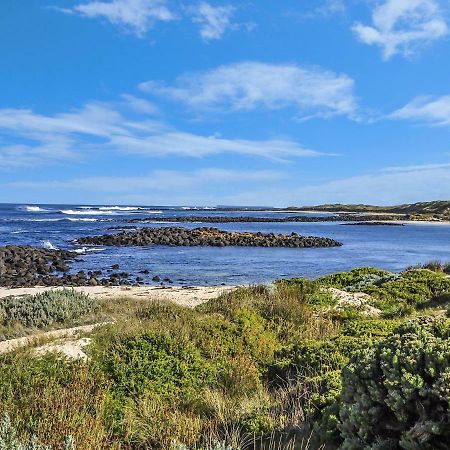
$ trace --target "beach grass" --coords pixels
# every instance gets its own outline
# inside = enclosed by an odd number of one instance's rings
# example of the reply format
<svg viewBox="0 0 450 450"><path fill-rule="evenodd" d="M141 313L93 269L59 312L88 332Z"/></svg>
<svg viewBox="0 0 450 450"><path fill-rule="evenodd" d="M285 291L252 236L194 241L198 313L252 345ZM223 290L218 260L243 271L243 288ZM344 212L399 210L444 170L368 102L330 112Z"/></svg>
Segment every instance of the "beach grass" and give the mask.
<svg viewBox="0 0 450 450"><path fill-rule="evenodd" d="M96 309L102 317L114 318L114 322L97 329L91 333L87 360L71 360L53 353L37 356L30 347L0 356L0 417L9 417L20 441L27 442L35 435L44 444L58 450L70 436L78 450L110 448L115 449L282 449L354 448L346 430L365 426L363 419L346 417L345 412L360 400L354 392L348 397L349 369L367 364L364 354L369 351L381 354L402 336L398 330L407 329L420 334L421 349L410 347L415 356L436 341L440 351L438 370L432 373L436 383L445 383L445 372L450 370L446 312L450 291L449 277L435 268L410 268L402 274L390 274L376 269L366 268L324 277L315 281L303 279L283 280L272 285L238 288L195 308L189 308L169 302L128 299L96 301ZM330 287L348 294L365 292L372 312L349 305L344 306L329 292ZM398 440L408 433L399 426ZM361 377L359 394L368 381ZM440 400L438 406L446 411L448 404ZM427 371L427 367L417 366L418 371ZM374 369L377 380L383 376ZM423 372L410 374L421 378Z"/></svg>

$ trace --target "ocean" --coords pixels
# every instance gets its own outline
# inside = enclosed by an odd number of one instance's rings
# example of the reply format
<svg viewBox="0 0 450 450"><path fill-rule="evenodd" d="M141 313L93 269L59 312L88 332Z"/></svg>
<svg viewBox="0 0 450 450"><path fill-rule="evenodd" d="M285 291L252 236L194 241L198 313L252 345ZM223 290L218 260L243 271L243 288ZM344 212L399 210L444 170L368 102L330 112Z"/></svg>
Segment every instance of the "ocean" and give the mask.
<svg viewBox="0 0 450 450"><path fill-rule="evenodd" d="M269 211L223 211L213 208L190 207L140 206L36 205L0 204L0 245L27 245L76 251L80 255L72 265L72 272L109 269L113 264L119 264L121 270L129 273L133 277L140 276L149 284L156 284L151 280L155 275L172 280L174 285L188 285L253 284L270 282L280 278L295 277L315 278L322 275L363 266L373 266L392 271L402 271L408 266L433 260L450 261L450 224L415 223L404 226L351 226L338 222L298 223L227 223L223 224L158 222L158 217L202 216L234 216L285 217L292 213ZM165 246L135 247L84 247L75 244L74 240L80 237L119 232L108 228L129 225L123 221L138 217L149 218L153 223L132 225L148 227L179 226L194 228L202 226L213 226L223 230L236 231L288 233L329 237L344 243L342 247L302 249L241 247L169 247ZM149 275L138 273L148 269ZM294 213L314 215L319 213Z"/></svg>

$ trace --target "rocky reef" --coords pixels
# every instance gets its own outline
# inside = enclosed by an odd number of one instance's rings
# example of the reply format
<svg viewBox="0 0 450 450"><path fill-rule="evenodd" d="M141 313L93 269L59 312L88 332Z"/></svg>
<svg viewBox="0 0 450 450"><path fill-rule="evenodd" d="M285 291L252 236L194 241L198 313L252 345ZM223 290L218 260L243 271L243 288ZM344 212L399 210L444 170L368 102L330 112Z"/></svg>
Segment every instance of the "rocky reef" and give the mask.
<svg viewBox="0 0 450 450"><path fill-rule="evenodd" d="M125 272L111 273L106 277L102 277L102 271L69 273L70 268L68 264L77 257L77 253L63 250L51 250L36 248L29 246L22 246L8 245L10 246L0 247L0 286L12 288L42 286L71 286L102 285L113 285L130 284L129 278L129 274Z"/></svg>
<svg viewBox="0 0 450 450"><path fill-rule="evenodd" d="M284 223L295 222L304 223L327 222L352 222L356 221L360 222L375 221L392 221L399 220L399 217L394 215L369 215L339 214L341 215L321 216L298 216L276 217L228 216L189 216L167 217L160 217L156 218L152 217L136 218L124 220L125 223L146 223L163 222L208 223Z"/></svg>
<svg viewBox="0 0 450 450"><path fill-rule="evenodd" d="M80 238L76 243L86 245L119 246L140 246L157 245L180 246L213 246L217 247L232 246L309 248L314 247L332 247L341 246L341 243L329 238L310 236L303 236L296 233L288 234L237 232L228 232L208 227L196 228L191 230L183 227L162 227L160 228L145 228L132 232L128 232Z"/></svg>
<svg viewBox="0 0 450 450"><path fill-rule="evenodd" d="M344 225L351 226L401 226L399 227L405 226L405 224L400 222L389 222L373 221L368 221L366 222L345 223Z"/></svg>

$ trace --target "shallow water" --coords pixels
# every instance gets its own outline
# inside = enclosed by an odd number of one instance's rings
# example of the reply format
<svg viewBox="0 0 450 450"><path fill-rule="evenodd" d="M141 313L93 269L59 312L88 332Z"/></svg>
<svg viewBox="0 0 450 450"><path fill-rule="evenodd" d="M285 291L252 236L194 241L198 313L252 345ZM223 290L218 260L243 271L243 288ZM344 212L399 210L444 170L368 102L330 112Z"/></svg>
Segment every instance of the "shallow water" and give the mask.
<svg viewBox="0 0 450 450"><path fill-rule="evenodd" d="M249 284L272 281L281 277L314 277L333 272L369 265L393 271L399 271L410 265L438 259L450 261L450 225L421 223L409 224L403 227L389 226L350 226L338 222L318 223L234 223L218 224L180 223L183 227L213 226L224 230L285 233L297 232L301 234L330 237L343 243L343 247L308 249L238 247L177 247L155 246L142 248L130 247L83 247L72 244L74 240L80 237L114 232L109 227L124 225L122 221L130 218L147 217L156 222L141 226L173 226L173 223L157 223L158 217L193 215L210 216L214 215L276 217L285 216L290 214L270 211L234 212L199 209L156 207L133 207L69 205L32 205L0 204L0 245L15 244L74 250L80 252L80 258L72 266L73 271L86 270L105 270L118 263L121 269L135 275L139 275L152 285L151 278L155 275L171 278L175 284L188 285ZM137 272L148 268L150 275L142 275Z"/></svg>

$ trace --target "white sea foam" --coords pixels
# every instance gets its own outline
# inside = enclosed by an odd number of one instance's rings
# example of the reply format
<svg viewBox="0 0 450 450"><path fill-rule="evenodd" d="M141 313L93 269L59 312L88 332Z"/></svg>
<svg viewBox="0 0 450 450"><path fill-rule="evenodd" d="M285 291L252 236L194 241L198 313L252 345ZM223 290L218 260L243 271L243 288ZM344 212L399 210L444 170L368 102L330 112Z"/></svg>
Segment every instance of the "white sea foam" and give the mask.
<svg viewBox="0 0 450 450"><path fill-rule="evenodd" d="M46 241L42 241L42 246L47 249L52 250L58 250L58 248L53 245L49 240L44 240Z"/></svg>
<svg viewBox="0 0 450 450"><path fill-rule="evenodd" d="M20 219L20 221L31 222L58 222L65 219L51 218L47 218L49 219Z"/></svg>
<svg viewBox="0 0 450 450"><path fill-rule="evenodd" d="M23 205L25 206L21 206L17 209L28 211L26 212L51 212L51 210L39 207L40 206L35 206Z"/></svg>
<svg viewBox="0 0 450 450"><path fill-rule="evenodd" d="M83 247L78 249L72 250L76 253L80 254L84 254L90 252L100 252L106 250L103 248L97 248Z"/></svg>
<svg viewBox="0 0 450 450"><path fill-rule="evenodd" d="M67 215L79 215L83 216L108 215L108 216L115 215L123 215L127 214L131 212L138 211L137 209L124 209L108 208L104 207L103 209L84 209L80 210L74 209L61 210L60 213ZM147 214L161 214L163 211L151 210L146 210L140 209L139 211L145 212Z"/></svg>
<svg viewBox="0 0 450 450"><path fill-rule="evenodd" d="M69 210L63 210L59 211L63 214L70 215L112 215L116 214L115 212L111 211L102 211L90 209L85 209L81 211L79 210L67 209Z"/></svg>
<svg viewBox="0 0 450 450"><path fill-rule="evenodd" d="M57 219L60 220L68 220L72 222L96 222L100 219L92 218L69 218L65 219Z"/></svg>
<svg viewBox="0 0 450 450"><path fill-rule="evenodd" d="M151 214L160 214L163 212L159 210L153 210L149 208L144 207L126 206L107 206L97 208L101 211L108 211L127 212L131 212L140 211Z"/></svg>
<svg viewBox="0 0 450 450"><path fill-rule="evenodd" d="M105 207L99 207L98 209L102 211L135 211L140 210L145 208L136 207L122 206L107 206Z"/></svg>

